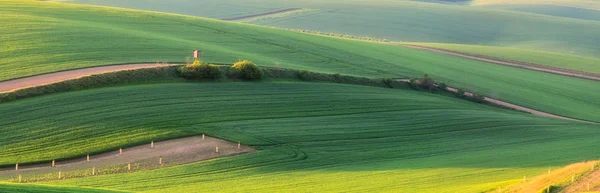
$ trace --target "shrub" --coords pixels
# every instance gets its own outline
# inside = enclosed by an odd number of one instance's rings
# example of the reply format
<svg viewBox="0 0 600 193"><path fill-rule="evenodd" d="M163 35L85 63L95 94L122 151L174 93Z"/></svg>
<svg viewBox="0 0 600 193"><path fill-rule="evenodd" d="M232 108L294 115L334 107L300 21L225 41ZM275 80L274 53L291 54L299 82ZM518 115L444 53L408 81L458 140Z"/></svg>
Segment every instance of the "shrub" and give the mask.
<svg viewBox="0 0 600 193"><path fill-rule="evenodd" d="M411 80L410 78L409 85L410 87L416 90L421 90L420 87L419 81L417 79L413 78Z"/></svg>
<svg viewBox="0 0 600 193"><path fill-rule="evenodd" d="M460 98L464 98L466 97L465 92L463 89L458 89L455 95L456 97Z"/></svg>
<svg viewBox="0 0 600 193"><path fill-rule="evenodd" d="M339 73L335 73L337 74L332 75L334 79L334 81L339 83L343 82L342 77Z"/></svg>
<svg viewBox="0 0 600 193"><path fill-rule="evenodd" d="M387 79L383 79L382 81L385 86L389 88L394 88L393 84L393 80L390 78L385 78Z"/></svg>
<svg viewBox="0 0 600 193"><path fill-rule="evenodd" d="M446 91L448 86L444 83L439 83L437 87L441 90L444 91Z"/></svg>
<svg viewBox="0 0 600 193"><path fill-rule="evenodd" d="M302 70L297 73L297 78L304 81L311 81L312 77L311 79L310 71L309 73L307 70Z"/></svg>
<svg viewBox="0 0 600 193"><path fill-rule="evenodd" d="M429 90L433 90L435 87L435 81L426 74L425 74L423 78L419 79L419 85L422 89Z"/></svg>
<svg viewBox="0 0 600 193"><path fill-rule="evenodd" d="M203 64L199 61L197 59L194 63L180 67L178 70L179 74L183 77L190 80L192 80L213 79L213 80L222 78L221 77L221 72L218 66L210 64Z"/></svg>
<svg viewBox="0 0 600 193"><path fill-rule="evenodd" d="M255 64L247 60L243 60L243 61L236 62L230 69L230 76L231 78L247 80L260 80L263 78L264 74L262 70Z"/></svg>
<svg viewBox="0 0 600 193"><path fill-rule="evenodd" d="M474 102L481 103L483 103L487 102L485 100L485 96L478 94L473 93L473 94L469 99Z"/></svg>

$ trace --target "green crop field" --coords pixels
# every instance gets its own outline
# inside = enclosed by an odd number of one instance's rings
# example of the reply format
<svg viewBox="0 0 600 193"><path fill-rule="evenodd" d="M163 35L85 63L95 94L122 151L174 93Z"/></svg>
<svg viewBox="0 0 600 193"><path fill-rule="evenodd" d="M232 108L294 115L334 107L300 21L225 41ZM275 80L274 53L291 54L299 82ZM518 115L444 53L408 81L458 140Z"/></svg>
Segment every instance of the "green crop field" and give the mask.
<svg viewBox="0 0 600 193"><path fill-rule="evenodd" d="M54 71L100 65L131 62L180 61L194 49L204 49L203 59L209 62L230 63L238 59L249 59L263 66L279 67L371 77L417 77L427 73L439 81L521 105L561 115L600 122L600 115L595 113L599 107L600 89L594 81L582 80L494 65L391 45L298 33L262 27L185 16L139 11L48 2L18 1L2 1L0 21L7 24L8 35L0 36L0 41L4 43L0 53L0 76L2 80Z"/></svg>
<svg viewBox="0 0 600 193"><path fill-rule="evenodd" d="M600 31L600 22L559 16L532 14L528 10L512 11L485 6L475 6L433 3L442 1L431 0L425 2L402 0L398 1L380 0L331 0L319 1L301 0L289 1L267 0L253 0L249 1L223 0L216 2L209 0L200 0L196 1L182 0L168 1L168 6L149 0L128 1L110 0L77 0L72 2L79 3L142 9L215 18L220 19L266 12L287 8L304 8L318 10L301 14L253 22L253 24L318 31L373 37L395 41L468 44L511 47L515 48L564 53L593 57L600 56L600 40L596 38ZM597 1L574 1L561 0L552 2L557 5L568 5L586 7L600 6ZM475 1L474 5L495 3L487 1L480 2ZM545 13L548 9L537 9L537 13ZM537 3L549 1L534 1Z"/></svg>
<svg viewBox="0 0 600 193"><path fill-rule="evenodd" d="M477 54L518 61L527 62L561 68L594 73L600 73L600 58L588 57L557 53L535 51L531 50L526 50L520 49L489 46L470 45L458 44L423 43L411 42L406 44L419 45L456 51Z"/></svg>
<svg viewBox="0 0 600 193"><path fill-rule="evenodd" d="M42 192L49 193L65 193L69 192L88 193L115 193L121 191L113 191L101 189L75 188L77 187L54 186L27 185L16 184L0 183L0 192L12 193L16 192L23 193L38 193Z"/></svg>
<svg viewBox="0 0 600 193"><path fill-rule="evenodd" d="M20 162L32 162L49 159L44 152L52 152L61 157L77 156L81 152L115 148L128 143L147 142L151 138L138 138L147 133L156 133L155 138L180 136L204 133L233 141L239 141L260 149L255 153L150 171L47 182L43 184L104 188L113 190L161 192L220 191L263 192L308 191L389 191L400 190L408 192L479 192L516 182L524 176L535 176L572 162L596 158L599 151L594 142L600 134L600 126L553 119L498 109L453 98L406 90L323 83L264 82L260 83L178 83L115 87L57 94L22 100L0 105L2 136L0 143L2 163Z"/></svg>
<svg viewBox="0 0 600 193"><path fill-rule="evenodd" d="M499 5L493 4L495 5L487 5L484 7L490 8L508 10L512 10L521 12L525 12L563 17L589 20L600 21L600 11L580 8L574 7L569 7L554 5L533 5L525 4L527 5L503 4L497 4Z"/></svg>
<svg viewBox="0 0 600 193"><path fill-rule="evenodd" d="M550 5L568 7L596 10L600 10L600 3L596 0L472 0L470 5L529 5Z"/></svg>

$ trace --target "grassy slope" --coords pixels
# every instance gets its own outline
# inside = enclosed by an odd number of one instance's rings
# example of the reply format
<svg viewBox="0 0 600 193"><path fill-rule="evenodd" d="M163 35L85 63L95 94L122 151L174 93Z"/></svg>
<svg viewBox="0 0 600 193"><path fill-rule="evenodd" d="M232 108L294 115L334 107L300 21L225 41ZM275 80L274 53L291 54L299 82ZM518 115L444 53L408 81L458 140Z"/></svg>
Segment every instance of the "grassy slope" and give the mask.
<svg viewBox="0 0 600 193"><path fill-rule="evenodd" d="M594 57L600 55L600 41L595 38L596 34L600 34L600 22L557 17L473 6L463 6L410 1L372 0L332 0L318 1L304 0L288 1L266 0L254 0L241 2L234 0L221 0L216 3L211 0L200 0L192 2L185 0L179 0L169 1L169 6L160 6L156 1L142 0L133 3L114 0L82 0L78 2L141 9L145 9L207 17L222 18L251 14L284 8L294 7L316 9L321 10L305 14L255 22L256 24L289 28L304 29L389 39L395 41L426 42L469 44L501 45L525 49L529 49L576 54ZM197 11L191 11L189 7L193 7Z"/></svg>
<svg viewBox="0 0 600 193"><path fill-rule="evenodd" d="M23 193L37 193L41 192L50 193L64 193L68 192L89 193L109 193L118 192L120 191L115 191L95 189L81 188L72 187L54 186L45 186L26 184L16 184L0 183L0 192L5 193L12 193L16 192Z"/></svg>
<svg viewBox="0 0 600 193"><path fill-rule="evenodd" d="M528 62L562 68L595 73L600 73L600 59L596 58L557 53L543 52L528 50L509 48L489 46L470 45L460 44L421 43L415 43L411 42L407 44L420 45L457 51L461 52L478 54L518 61Z"/></svg>
<svg viewBox="0 0 600 193"><path fill-rule="evenodd" d="M553 113L584 119L600 121L600 115L594 113L600 106L596 99L600 97L600 89L596 82L557 76L488 64L395 46L310 35L266 28L191 17L127 10L45 2L13 1L2 1L0 22L7 23L7 32L0 39L4 46L0 48L0 80L60 70L114 63L160 61L181 61L194 49L204 49L204 59L211 62L229 63L238 58L250 59L263 66L276 66L330 73L336 73L372 77L415 77L427 73L439 80L461 87L515 103Z"/></svg>
<svg viewBox="0 0 600 193"><path fill-rule="evenodd" d="M137 137L150 131L165 136L175 133L184 135L204 133L251 145L262 150L255 153L154 171L50 182L57 185L70 185L135 191L184 192L201 190L211 192L228 190L245 192L286 191L394 191L400 189L407 192L481 192L526 176L534 176L545 172L548 167L555 168L572 162L593 158L600 151L593 145L600 128L595 125L579 124L496 109L460 100L412 91L334 84L265 82L261 83L180 83L106 88L58 94L12 102L0 106L1 132L2 163L13 162L18 153L24 161L48 159L47 154L40 154L37 148L63 156L103 148L116 148L127 142L111 138L109 134L114 133L123 138L131 138L130 142L146 142L150 140ZM35 131L35 136L25 135ZM65 143L75 145L56 145Z"/></svg>

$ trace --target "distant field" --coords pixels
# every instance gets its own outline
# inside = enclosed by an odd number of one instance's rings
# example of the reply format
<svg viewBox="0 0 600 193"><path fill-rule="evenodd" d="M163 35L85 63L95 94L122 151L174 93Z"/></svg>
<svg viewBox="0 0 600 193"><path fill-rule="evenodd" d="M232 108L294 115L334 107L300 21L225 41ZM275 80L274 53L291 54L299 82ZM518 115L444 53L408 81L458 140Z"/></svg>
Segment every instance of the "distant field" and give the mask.
<svg viewBox="0 0 600 193"><path fill-rule="evenodd" d="M204 133L257 147L258 152L227 158L152 171L46 182L50 184L149 192L231 191L254 192L277 191L392 191L400 189L410 192L480 192L517 182L524 176L535 176L576 161L596 158L600 151L594 144L600 132L599 126L552 119L497 109L453 98L413 91L335 84L280 82L257 83L180 83L106 88L58 94L23 100L0 105L1 133L2 163L14 162L15 157L25 161L42 160L51 151L56 156L74 156L80 149L88 151L150 140L136 137L151 131L162 134L154 137L168 137L169 133L194 134ZM131 138L125 142L120 138ZM35 133L35 137L26 134Z"/></svg>
<svg viewBox="0 0 600 193"><path fill-rule="evenodd" d="M512 4L517 5L550 5L570 7L581 8L585 9L600 10L600 2L596 0L473 0L471 5L490 5L501 4L508 5Z"/></svg>
<svg viewBox="0 0 600 193"><path fill-rule="evenodd" d="M268 12L281 9L296 8L318 9L319 11L310 12L252 22L261 25L310 30L373 37L395 41L447 43L462 44L479 44L496 46L503 45L507 47L566 53L595 57L600 56L600 41L596 37L600 32L600 23L586 20L576 20L569 18L547 16L475 6L464 6L414 1L358 0L336 0L316 1L304 0L288 1L266 0L253 0L240 2L235 0L221 0L217 2L209 0L200 0L196 1L182 0L169 1L167 6L163 6L168 3L148 0L129 1L109 0L76 0L75 3L82 3L150 10L216 18L221 19ZM475 2L476 5L490 2ZM575 4L565 0L560 0L569 4Z"/></svg>
<svg viewBox="0 0 600 193"><path fill-rule="evenodd" d="M163 61L183 61L185 56L190 56L193 49L204 49L203 58L206 62L231 63L238 59L250 59L263 66L282 67L328 73L336 73L378 78L417 77L427 73L438 80L455 86L527 107L565 116L595 121L600 121L600 114L595 113L599 107L600 89L595 82L505 67L391 45L297 33L287 31L200 18L158 13L47 2L3 1L0 7L0 21L7 24L7 36L0 36L6 47L0 47L0 80L62 70L100 65L120 63Z"/></svg>
<svg viewBox="0 0 600 193"><path fill-rule="evenodd" d="M585 72L600 73L600 58L586 57L557 53L533 51L534 50L526 50L511 48L488 46L453 44L425 43L420 43L406 42L407 44L428 46L429 47L439 48L457 51L461 52L478 54L518 61L527 62L551 66L561 68L576 70Z"/></svg>
<svg viewBox="0 0 600 193"><path fill-rule="evenodd" d="M596 21L600 21L600 11L574 7L569 7L553 5L531 5L527 4L523 5L517 4L493 4L491 5L486 5L485 7L489 8L509 10L524 12L556 16L561 17L565 17L579 19L591 20Z"/></svg>

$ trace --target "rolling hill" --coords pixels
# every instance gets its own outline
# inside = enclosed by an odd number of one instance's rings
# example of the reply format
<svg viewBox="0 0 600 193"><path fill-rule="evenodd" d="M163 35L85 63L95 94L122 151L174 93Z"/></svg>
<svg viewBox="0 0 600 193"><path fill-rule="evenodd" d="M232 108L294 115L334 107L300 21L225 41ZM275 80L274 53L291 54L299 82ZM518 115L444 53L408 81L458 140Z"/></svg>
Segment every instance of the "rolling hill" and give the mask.
<svg viewBox="0 0 600 193"><path fill-rule="evenodd" d="M516 182L524 176L535 176L576 161L595 158L598 151L593 142L600 133L597 125L558 120L498 109L453 98L413 91L360 86L320 83L276 82L248 83L178 83L115 87L57 94L22 100L0 105L2 128L2 163L37 161L49 159L48 155L64 157L74 156L82 152L118 147L127 144L140 142L145 143L153 138L176 137L203 133L253 146L260 150L255 153L150 171L44 182L48 184L131 191L165 192L208 191L236 191L253 192L276 191L308 191L318 189L322 191L374 191L395 190L427 192L481 192ZM53 153L40 155L39 151Z"/></svg>
<svg viewBox="0 0 600 193"><path fill-rule="evenodd" d="M549 7L524 10L504 9L489 7L490 5L519 7L524 3L552 6L561 5L587 8L600 6L597 1L536 0L524 1L475 1L466 5L444 4L418 1L358 0L332 0L320 1L300 0L294 1L254 0L241 2L234 0L221 0L216 3L208 0L193 1L181 0L169 1L169 6L161 6L154 1L142 0L135 3L112 0L78 0L74 3L83 3L167 12L221 19L261 13L290 8L307 8L315 11L252 22L254 24L270 26L346 34L357 36L366 36L395 41L464 44L499 46L550 52L557 52L592 57L600 56L600 43L595 34L600 34L600 23L593 20L573 19L578 17L593 18L597 15L593 11L586 15L561 9L562 13L555 16L541 13L548 13Z"/></svg>
<svg viewBox="0 0 600 193"><path fill-rule="evenodd" d="M250 59L264 66L281 67L320 72L382 78L415 77L429 74L437 80L469 91L473 91L523 106L565 116L594 121L600 121L600 115L594 113L600 106L596 99L600 97L600 89L595 81L581 80L489 64L391 45L298 33L282 30L194 17L160 13L49 2L21 1L1 1L0 13L5 17L0 18L8 27L8 35L0 37L5 44L0 53L1 80L69 69L111 64L162 61L182 61L194 49L204 49L203 59L208 62L221 63L230 63L238 59Z"/></svg>

